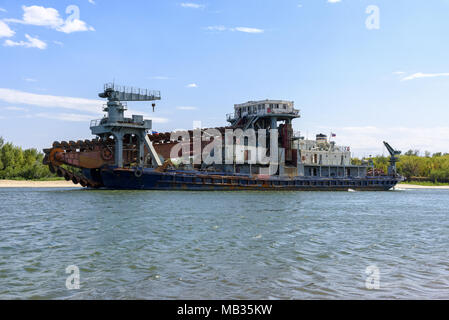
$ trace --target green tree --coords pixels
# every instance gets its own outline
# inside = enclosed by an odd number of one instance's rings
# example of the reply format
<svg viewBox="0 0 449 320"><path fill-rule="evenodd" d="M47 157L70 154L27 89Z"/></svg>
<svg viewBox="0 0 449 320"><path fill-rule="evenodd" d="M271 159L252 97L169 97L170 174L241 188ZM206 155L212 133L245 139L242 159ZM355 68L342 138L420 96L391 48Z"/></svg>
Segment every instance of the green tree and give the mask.
<svg viewBox="0 0 449 320"><path fill-rule="evenodd" d="M15 146L11 143L5 143L4 139L0 137L0 179L37 179L55 177L49 170L47 166L43 165L42 161L43 159L43 154L36 149L31 149L23 150L22 148Z"/></svg>
<svg viewBox="0 0 449 320"><path fill-rule="evenodd" d="M409 150L404 155L400 156L400 160L397 165L398 172L409 180L412 177L419 177L434 181L449 181L449 154L443 154L440 152L434 153L431 158L427 151L424 156L419 156L419 150ZM377 156L372 158L375 166L378 169L382 169L385 173L389 164L389 157Z"/></svg>
<svg viewBox="0 0 449 320"><path fill-rule="evenodd" d="M418 156L419 154L419 150L411 150L411 149L407 151L404 155L409 156Z"/></svg>
<svg viewBox="0 0 449 320"><path fill-rule="evenodd" d="M419 170L419 165L418 160L416 156L408 156L406 157L401 157L401 160L398 165L399 172L408 180L412 177L414 177L418 176Z"/></svg>
<svg viewBox="0 0 449 320"><path fill-rule="evenodd" d="M375 168L380 169L385 173L387 173L388 172L389 160L387 157L382 156L378 156L374 158L373 157L373 161Z"/></svg>

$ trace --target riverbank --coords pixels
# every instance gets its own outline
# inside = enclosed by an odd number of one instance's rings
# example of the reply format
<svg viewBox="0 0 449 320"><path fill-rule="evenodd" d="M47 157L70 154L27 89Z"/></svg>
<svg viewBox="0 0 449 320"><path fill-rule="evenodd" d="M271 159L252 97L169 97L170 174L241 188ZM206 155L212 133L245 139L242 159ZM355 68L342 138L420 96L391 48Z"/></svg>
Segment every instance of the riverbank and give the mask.
<svg viewBox="0 0 449 320"><path fill-rule="evenodd" d="M21 180L0 180L0 188L81 188L80 184L76 185L69 181L62 180L46 181L41 181Z"/></svg>
<svg viewBox="0 0 449 320"><path fill-rule="evenodd" d="M394 188L405 189L449 189L449 185L439 186L433 186L419 185L400 183Z"/></svg>

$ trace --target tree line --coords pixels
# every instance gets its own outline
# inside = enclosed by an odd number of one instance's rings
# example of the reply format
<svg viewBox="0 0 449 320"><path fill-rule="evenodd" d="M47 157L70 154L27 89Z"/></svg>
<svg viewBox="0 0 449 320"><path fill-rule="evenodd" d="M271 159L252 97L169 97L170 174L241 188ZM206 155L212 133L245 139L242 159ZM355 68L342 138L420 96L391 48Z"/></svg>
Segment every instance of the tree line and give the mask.
<svg viewBox="0 0 449 320"><path fill-rule="evenodd" d="M5 143L4 139L0 137L0 179L24 179L28 180L52 178L56 176L50 172L47 166L43 165L42 162L44 155L36 149L33 148L24 150L22 148L15 146L10 142Z"/></svg>
<svg viewBox="0 0 449 320"><path fill-rule="evenodd" d="M6 144L4 139L0 137L0 179L28 179L26 180L53 178L57 177L49 171L48 166L42 164L44 154L33 148L25 150L8 142ZM408 180L419 179L437 182L449 182L449 154L424 152L421 156L419 150L410 150L400 156L400 160L397 164L398 172ZM372 160L374 167L387 173L389 164L389 156L381 156L380 155L367 159L363 159L353 158L351 163L361 165L363 160Z"/></svg>
<svg viewBox="0 0 449 320"><path fill-rule="evenodd" d="M424 180L436 182L449 182L449 154L440 152L432 154L427 151L421 156L419 150L410 150L400 156L400 160L397 164L398 173L405 177L408 180ZM383 171L386 173L389 165L389 156L376 156L366 160L372 160L375 168ZM361 164L362 160L356 158L352 158L353 164Z"/></svg>

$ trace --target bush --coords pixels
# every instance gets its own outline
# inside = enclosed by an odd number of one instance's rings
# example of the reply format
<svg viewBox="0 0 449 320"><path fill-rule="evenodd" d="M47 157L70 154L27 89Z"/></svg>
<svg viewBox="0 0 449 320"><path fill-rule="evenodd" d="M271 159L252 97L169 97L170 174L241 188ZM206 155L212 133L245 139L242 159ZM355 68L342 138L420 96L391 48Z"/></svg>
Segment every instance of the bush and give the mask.
<svg viewBox="0 0 449 320"><path fill-rule="evenodd" d="M25 150L10 143L5 143L3 139L0 136L0 179L25 179L29 180L34 179L41 179L55 177L42 162L44 155L34 148Z"/></svg>
<svg viewBox="0 0 449 320"><path fill-rule="evenodd" d="M411 150L400 156L400 160L397 164L398 173L409 179L413 177L422 177L434 182L441 181L449 181L449 154L442 154L441 152L435 153L430 157L427 151L424 156L419 156L419 150ZM385 170L388 165L388 157L378 156L373 158L374 166L379 169Z"/></svg>

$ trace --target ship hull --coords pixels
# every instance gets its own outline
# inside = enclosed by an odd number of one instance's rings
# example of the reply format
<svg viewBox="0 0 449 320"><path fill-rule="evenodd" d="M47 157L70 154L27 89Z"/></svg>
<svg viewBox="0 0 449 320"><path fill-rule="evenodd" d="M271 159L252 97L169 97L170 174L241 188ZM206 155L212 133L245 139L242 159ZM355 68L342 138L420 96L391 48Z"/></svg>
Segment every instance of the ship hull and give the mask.
<svg viewBox="0 0 449 320"><path fill-rule="evenodd" d="M319 177L288 177L266 176L253 176L237 174L233 175L222 173L207 173L196 171L176 171L158 172L152 169L145 169L140 172L133 169L111 168L105 168L94 178L102 180L99 183L107 189L140 190L179 190L202 191L218 191L251 190L259 191L263 190L290 191L347 191L350 189L358 191L385 191L389 190L402 180L399 178L386 176L346 177L337 178Z"/></svg>

